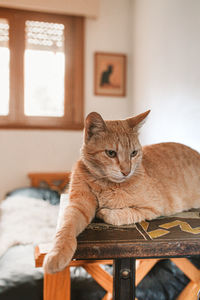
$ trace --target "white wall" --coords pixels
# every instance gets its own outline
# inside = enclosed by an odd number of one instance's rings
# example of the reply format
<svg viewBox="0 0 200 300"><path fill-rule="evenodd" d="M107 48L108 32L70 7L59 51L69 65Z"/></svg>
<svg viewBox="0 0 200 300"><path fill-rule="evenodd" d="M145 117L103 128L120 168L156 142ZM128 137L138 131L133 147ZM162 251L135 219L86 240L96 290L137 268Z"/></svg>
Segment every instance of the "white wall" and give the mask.
<svg viewBox="0 0 200 300"><path fill-rule="evenodd" d="M152 111L146 124L141 133L142 137L142 142L146 144L164 141L177 141L187 144L200 151L200 0L134 0L133 11L133 59L133 109L136 113L144 111L150 108Z"/></svg>
<svg viewBox="0 0 200 300"><path fill-rule="evenodd" d="M82 132L78 131L64 131L8 130L0 130L0 200L6 192L17 187L28 185L28 181L26 174L30 172L61 171L70 170L73 164L79 156L79 151L82 141ZM131 42L131 36L128 16L130 12L130 4L129 0L101 0L100 15L98 19L87 19L85 26L85 113L95 110L103 114L104 117L109 119L120 118L124 118L129 115L131 102L130 93L127 94L127 97L119 98L94 96L93 89L94 84L93 80L94 76L93 71L93 56L95 51L120 52L130 54ZM127 87L130 92L130 84ZM131 78L131 74L126 77ZM129 67L128 72L131 71Z"/></svg>
<svg viewBox="0 0 200 300"><path fill-rule="evenodd" d="M132 100L131 91L131 61L132 57L131 48L132 46L131 37L132 28L130 27L131 7L130 0L101 0L101 8L98 22L92 19L88 19L86 25L86 30L88 38L86 38L86 59L85 63L87 71L85 86L86 113L93 111L97 111L103 114L106 119L124 118L131 114L131 98ZM94 79L94 69L93 56L94 52L115 52L128 54L127 61L127 76L128 80L127 85L127 97L108 97L94 96L93 77Z"/></svg>

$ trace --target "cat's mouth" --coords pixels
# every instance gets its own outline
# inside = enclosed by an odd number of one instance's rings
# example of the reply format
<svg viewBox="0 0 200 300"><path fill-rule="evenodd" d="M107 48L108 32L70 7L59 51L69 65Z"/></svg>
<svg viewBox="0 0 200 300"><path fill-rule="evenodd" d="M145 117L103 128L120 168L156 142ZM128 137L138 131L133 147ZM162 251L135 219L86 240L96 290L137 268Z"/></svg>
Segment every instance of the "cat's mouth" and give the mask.
<svg viewBox="0 0 200 300"><path fill-rule="evenodd" d="M125 181L129 178L129 176L125 176L120 178L113 177L109 177L108 179L113 182L116 183L121 183Z"/></svg>
<svg viewBox="0 0 200 300"><path fill-rule="evenodd" d="M113 182L117 183L121 183L126 181L131 177L133 176L134 172L135 171L131 171L128 175L124 176L113 176L115 175L111 176L108 176L108 179Z"/></svg>

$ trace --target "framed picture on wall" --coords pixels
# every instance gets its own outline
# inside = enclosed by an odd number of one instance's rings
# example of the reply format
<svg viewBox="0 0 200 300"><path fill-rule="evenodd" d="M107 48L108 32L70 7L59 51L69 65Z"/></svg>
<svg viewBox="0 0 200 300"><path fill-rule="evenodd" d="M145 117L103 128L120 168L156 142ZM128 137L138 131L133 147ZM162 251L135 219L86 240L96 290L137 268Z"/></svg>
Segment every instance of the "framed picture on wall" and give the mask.
<svg viewBox="0 0 200 300"><path fill-rule="evenodd" d="M124 97L126 94L126 55L122 54L112 53L108 53L97 52L95 55L95 64L94 62L95 68L95 78L94 87L95 95L105 96Z"/></svg>

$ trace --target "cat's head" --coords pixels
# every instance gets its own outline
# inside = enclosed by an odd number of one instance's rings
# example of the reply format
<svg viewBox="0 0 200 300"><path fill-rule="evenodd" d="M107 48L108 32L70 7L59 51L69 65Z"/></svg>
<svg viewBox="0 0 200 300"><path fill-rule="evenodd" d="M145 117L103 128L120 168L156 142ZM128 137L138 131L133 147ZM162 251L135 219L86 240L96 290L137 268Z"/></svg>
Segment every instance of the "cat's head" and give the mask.
<svg viewBox="0 0 200 300"><path fill-rule="evenodd" d="M84 142L81 151L83 162L92 173L97 177L118 183L123 182L132 176L140 164L142 157L142 149L138 137L138 129L141 127L150 111L148 111L137 116L123 120L109 121L104 121L98 113L93 112L88 115L85 121Z"/></svg>

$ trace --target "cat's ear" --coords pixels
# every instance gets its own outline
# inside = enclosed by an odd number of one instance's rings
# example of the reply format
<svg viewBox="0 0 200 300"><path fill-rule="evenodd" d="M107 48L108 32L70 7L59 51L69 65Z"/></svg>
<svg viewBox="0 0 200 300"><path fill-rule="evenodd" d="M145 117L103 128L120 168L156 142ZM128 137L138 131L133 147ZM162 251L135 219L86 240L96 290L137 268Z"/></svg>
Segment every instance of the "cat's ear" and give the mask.
<svg viewBox="0 0 200 300"><path fill-rule="evenodd" d="M106 131L107 128L105 123L103 119L100 114L99 114L95 112L91 112L86 118L85 123L85 142L88 142L91 138L92 136L97 135L105 131Z"/></svg>
<svg viewBox="0 0 200 300"><path fill-rule="evenodd" d="M134 117L126 119L126 122L127 120L129 126L132 128L136 129L136 130L140 129L143 124L145 123L146 119L150 112L150 110L147 111Z"/></svg>

